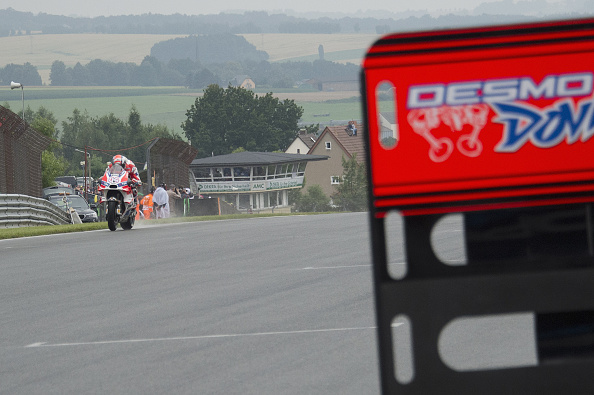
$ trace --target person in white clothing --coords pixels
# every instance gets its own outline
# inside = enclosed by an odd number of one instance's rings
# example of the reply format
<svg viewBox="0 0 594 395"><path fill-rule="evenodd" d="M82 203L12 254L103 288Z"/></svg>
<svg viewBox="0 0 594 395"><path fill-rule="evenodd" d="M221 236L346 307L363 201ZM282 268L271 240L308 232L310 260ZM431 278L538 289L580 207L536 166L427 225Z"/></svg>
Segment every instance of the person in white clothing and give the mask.
<svg viewBox="0 0 594 395"><path fill-rule="evenodd" d="M153 205L155 213L155 219L165 218L169 218L170 214L169 207L169 197L166 190L166 186L167 185L163 184L158 187L155 191L153 195Z"/></svg>

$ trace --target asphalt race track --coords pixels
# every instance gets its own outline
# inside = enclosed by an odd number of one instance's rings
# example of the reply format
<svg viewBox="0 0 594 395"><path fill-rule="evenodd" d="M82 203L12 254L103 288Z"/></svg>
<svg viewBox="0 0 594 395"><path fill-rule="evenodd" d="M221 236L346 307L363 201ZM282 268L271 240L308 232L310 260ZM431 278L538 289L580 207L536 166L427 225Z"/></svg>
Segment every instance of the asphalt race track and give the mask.
<svg viewBox="0 0 594 395"><path fill-rule="evenodd" d="M138 222L132 231L100 231L0 241L0 394L79 394L84 393L133 394L379 394L379 376L377 363L370 245L367 213L261 218L151 226ZM468 327L448 333L446 356L462 369L489 366L476 347L459 347L469 342ZM449 259L463 261L460 222L450 221L436 232L436 239ZM516 336L517 342L505 356L507 364L535 364L529 337ZM530 334L531 316L498 322L499 335L508 338L510 333ZM396 243L391 249L395 271L404 258ZM495 347L479 337L476 343L486 355ZM400 236L397 218L389 229L396 239Z"/></svg>

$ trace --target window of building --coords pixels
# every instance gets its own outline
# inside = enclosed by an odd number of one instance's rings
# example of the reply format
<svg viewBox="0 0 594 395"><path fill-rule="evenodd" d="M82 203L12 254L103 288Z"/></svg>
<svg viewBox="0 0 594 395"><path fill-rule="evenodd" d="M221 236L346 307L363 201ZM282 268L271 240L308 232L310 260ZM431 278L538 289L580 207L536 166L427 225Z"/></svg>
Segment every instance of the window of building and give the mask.
<svg viewBox="0 0 594 395"><path fill-rule="evenodd" d="M266 175L266 168L265 168L261 166L258 166L253 168L253 179L256 180L261 180L265 179Z"/></svg>
<svg viewBox="0 0 594 395"><path fill-rule="evenodd" d="M211 182L212 180L212 175L211 171L213 171L209 168L200 168L193 170L197 182Z"/></svg>
<svg viewBox="0 0 594 395"><path fill-rule="evenodd" d="M304 174L306 166L306 162L300 162L298 165L298 176L304 176Z"/></svg>
<svg viewBox="0 0 594 395"><path fill-rule="evenodd" d="M283 167L281 164L277 164L279 165L276 165L275 176L275 178L284 178L285 176L283 171Z"/></svg>
<svg viewBox="0 0 594 395"><path fill-rule="evenodd" d="M326 149L329 150L331 149L331 142L325 142Z"/></svg>
<svg viewBox="0 0 594 395"><path fill-rule="evenodd" d="M276 170L276 166L274 165L269 165L268 168L267 175L267 179L273 179L275 178Z"/></svg>
<svg viewBox="0 0 594 395"><path fill-rule="evenodd" d="M250 168L248 167L234 167L233 170L233 177L235 181L249 181L250 179Z"/></svg>
<svg viewBox="0 0 594 395"><path fill-rule="evenodd" d="M335 185L340 184L341 180L341 176L331 176L331 185Z"/></svg>
<svg viewBox="0 0 594 395"><path fill-rule="evenodd" d="M222 181L223 176L223 172L222 168L213 168L213 173L212 171L214 181L216 182L218 181Z"/></svg>

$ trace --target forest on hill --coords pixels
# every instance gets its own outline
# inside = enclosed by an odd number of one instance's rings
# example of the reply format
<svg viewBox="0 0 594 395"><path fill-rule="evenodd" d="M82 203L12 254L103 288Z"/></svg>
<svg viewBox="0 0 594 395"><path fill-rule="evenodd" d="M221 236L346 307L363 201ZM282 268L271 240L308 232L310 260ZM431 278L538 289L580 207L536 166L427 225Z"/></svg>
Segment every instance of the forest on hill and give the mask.
<svg viewBox="0 0 594 395"><path fill-rule="evenodd" d="M39 33L43 34L94 33L121 34L218 34L223 33L238 34L291 33L309 34L348 33L372 33L381 34L393 31L403 31L463 26L490 25L540 19L546 17L547 3L543 0L525 1L515 4L509 0L485 4L478 7L473 15L450 14L433 17L422 11L410 12L397 15L387 13L383 16L345 16L338 9L336 15L305 18L283 14L272 14L262 11L244 12L243 14L223 13L212 15L185 15L179 14L167 15L153 14L89 17L76 17L38 13L22 12L9 8L0 10L0 18L3 22L0 28L0 36ZM531 11L540 10L541 16L537 15ZM526 9L526 3L531 3Z"/></svg>

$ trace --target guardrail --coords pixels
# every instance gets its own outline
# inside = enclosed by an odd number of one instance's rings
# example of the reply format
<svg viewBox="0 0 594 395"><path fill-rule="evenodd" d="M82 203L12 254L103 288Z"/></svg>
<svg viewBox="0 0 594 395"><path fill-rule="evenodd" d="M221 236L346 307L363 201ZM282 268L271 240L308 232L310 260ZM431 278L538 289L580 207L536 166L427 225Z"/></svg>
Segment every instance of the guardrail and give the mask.
<svg viewBox="0 0 594 395"><path fill-rule="evenodd" d="M71 224L73 220L71 215L65 212L47 200L30 196L17 194L0 194L0 228L7 228L31 226Z"/></svg>

